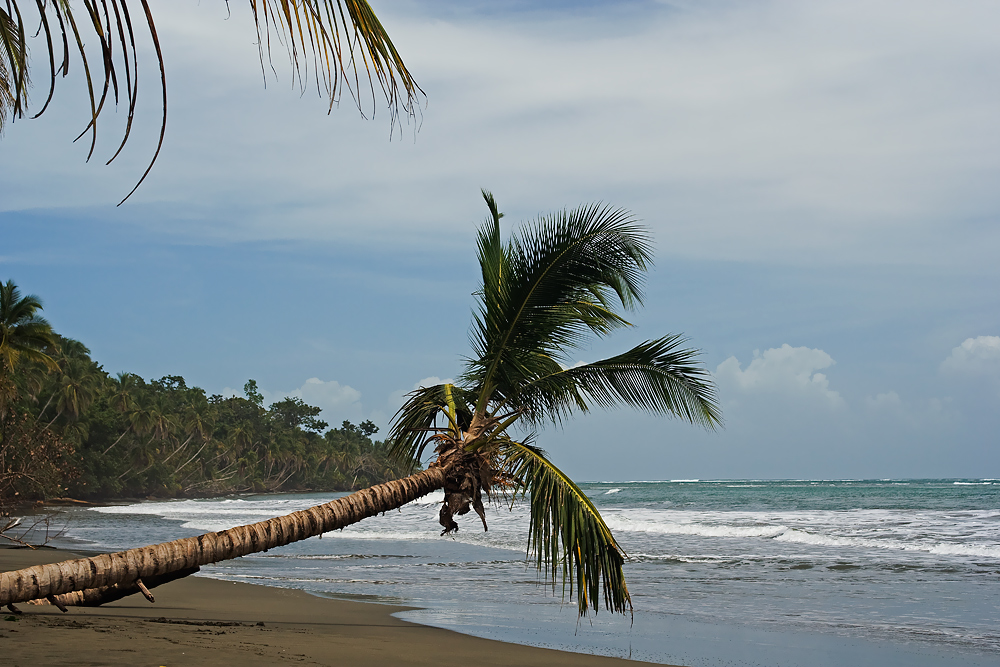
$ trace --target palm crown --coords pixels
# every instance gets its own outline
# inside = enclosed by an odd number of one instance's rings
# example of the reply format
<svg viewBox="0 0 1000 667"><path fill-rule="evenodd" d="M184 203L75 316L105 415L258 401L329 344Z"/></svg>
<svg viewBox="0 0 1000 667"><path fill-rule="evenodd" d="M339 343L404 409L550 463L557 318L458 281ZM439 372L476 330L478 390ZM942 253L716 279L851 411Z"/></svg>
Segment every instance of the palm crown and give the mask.
<svg viewBox="0 0 1000 667"><path fill-rule="evenodd" d="M38 361L54 367L55 363L44 350L54 347L54 337L49 323L37 313L42 309L41 299L33 295L22 296L16 285L9 279L6 283L0 283L0 375L11 372L21 359Z"/></svg>
<svg viewBox="0 0 1000 667"><path fill-rule="evenodd" d="M500 236L501 215L490 192L482 192L491 214L478 233L478 255L483 276L471 333L473 352L459 381L415 390L397 414L391 431L394 456L415 465L431 443L439 456L431 465L446 469L445 500L439 517L445 533L458 529L453 516L475 510L487 528L482 493L489 498L530 496L529 550L553 583L560 575L565 589L577 598L581 615L598 607L602 592L606 608L623 613L631 604L622 569L624 554L591 500L533 444L535 427L548 421L557 423L576 412L587 412L593 403L605 407L626 405L712 428L722 419L708 374L697 362L697 351L683 347L683 338L675 335L647 341L622 354L591 363L571 366L571 353L592 336L605 336L617 328L631 326L615 309L631 310L642 303L642 281L651 257L649 234L625 211L595 204L546 216L515 233L505 245ZM510 433L516 424L529 432L516 440Z"/></svg>

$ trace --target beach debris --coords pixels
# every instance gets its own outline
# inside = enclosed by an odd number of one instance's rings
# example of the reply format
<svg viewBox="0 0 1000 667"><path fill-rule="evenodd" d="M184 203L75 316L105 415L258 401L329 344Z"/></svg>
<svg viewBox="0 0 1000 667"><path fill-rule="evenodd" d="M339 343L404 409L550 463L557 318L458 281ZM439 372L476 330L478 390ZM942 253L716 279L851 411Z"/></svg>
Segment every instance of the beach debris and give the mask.
<svg viewBox="0 0 1000 667"><path fill-rule="evenodd" d="M144 584L141 579L136 579L135 583L139 590L147 600L151 603L155 603L155 599L148 589Z"/></svg>
<svg viewBox="0 0 1000 667"><path fill-rule="evenodd" d="M175 571L166 574L147 577L145 583L138 579L129 584L98 587L58 594L51 594L41 598L29 600L27 604L38 605L52 604L64 612L68 611L67 607L74 606L94 607L118 600L133 594L141 593L151 602L155 601L148 589L191 575L199 571L201 567L194 567Z"/></svg>
<svg viewBox="0 0 1000 667"><path fill-rule="evenodd" d="M57 607L60 611L64 613L68 613L68 608L59 600L54 595L50 595L45 598L50 604Z"/></svg>
<svg viewBox="0 0 1000 667"><path fill-rule="evenodd" d="M148 622L154 623L191 626L216 627L250 627L263 626L264 622L259 622L255 623L251 622L225 621L198 621L182 619L169 619L165 617L160 617L155 619L148 619Z"/></svg>

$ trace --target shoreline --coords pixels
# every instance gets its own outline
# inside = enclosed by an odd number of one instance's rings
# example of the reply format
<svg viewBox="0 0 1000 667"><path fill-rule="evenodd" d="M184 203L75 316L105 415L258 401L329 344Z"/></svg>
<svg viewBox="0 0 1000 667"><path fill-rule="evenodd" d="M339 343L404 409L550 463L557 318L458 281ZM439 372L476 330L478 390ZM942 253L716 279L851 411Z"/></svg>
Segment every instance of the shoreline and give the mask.
<svg viewBox="0 0 1000 667"><path fill-rule="evenodd" d="M96 608L72 607L65 615L52 605L18 605L24 614L16 617L5 609L0 616L0 646L10 665L80 664L85 665L239 665L247 667L281 664L320 665L411 665L472 664L490 666L580 665L586 667L610 667L648 663L582 653L567 652L484 639L398 619L391 615L414 607L326 598L298 590L200 577L189 577L154 588L155 604L136 595ZM82 556L78 552L56 549L1 548L0 572Z"/></svg>

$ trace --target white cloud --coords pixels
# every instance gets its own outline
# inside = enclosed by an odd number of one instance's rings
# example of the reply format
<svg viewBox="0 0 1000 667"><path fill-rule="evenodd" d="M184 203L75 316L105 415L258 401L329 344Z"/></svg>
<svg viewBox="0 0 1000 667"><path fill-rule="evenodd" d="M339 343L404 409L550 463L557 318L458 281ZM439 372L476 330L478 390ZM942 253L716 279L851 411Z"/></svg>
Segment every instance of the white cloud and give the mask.
<svg viewBox="0 0 1000 667"><path fill-rule="evenodd" d="M831 407L841 407L845 403L839 392L831 389L826 375L815 371L828 368L835 363L831 356L822 350L804 347L792 347L787 343L778 348L772 348L761 353L754 350L754 358L744 371L737 357L729 357L718 366L715 373L718 384L724 398L731 394L758 395L767 393L774 394L797 395L816 398Z"/></svg>
<svg viewBox="0 0 1000 667"><path fill-rule="evenodd" d="M951 354L941 363L941 369L946 372L953 373L987 375L1000 374L1000 336L979 336L975 338L968 338L960 345L952 349Z"/></svg>
<svg viewBox="0 0 1000 667"><path fill-rule="evenodd" d="M903 407L903 403L898 394L894 391L887 391L889 392L880 393L873 397L869 395L865 400L866 405L873 410L898 410Z"/></svg>
<svg viewBox="0 0 1000 667"><path fill-rule="evenodd" d="M432 387L441 384L453 384L455 379L451 378L442 379L436 376L430 376L420 380L414 384L411 390L415 390L421 388Z"/></svg>
<svg viewBox="0 0 1000 667"><path fill-rule="evenodd" d="M323 381L315 376L306 380L302 386L293 391L282 394L274 395L267 391L261 390L265 398L264 405L266 406L282 397L292 397L299 398L307 404L321 408L320 418L329 423L331 427L338 427L342 421L347 420L358 423L364 419L361 401L361 392L347 385L342 385L335 380Z"/></svg>
<svg viewBox="0 0 1000 667"><path fill-rule="evenodd" d="M851 419L857 419L853 424L854 432L883 433L890 439L902 432L927 434L934 432L940 433L942 428L952 428L965 418L956 410L952 399L948 397L940 398L936 397L922 398L911 396L904 400L896 391L891 390L865 397L864 403L868 410L866 414L853 415Z"/></svg>
<svg viewBox="0 0 1000 667"><path fill-rule="evenodd" d="M300 398L307 403L326 410L343 412L348 410L353 411L354 406L360 402L361 392L347 385L342 385L335 380L323 381L318 378L314 377L306 380L302 387L288 393L287 396Z"/></svg>

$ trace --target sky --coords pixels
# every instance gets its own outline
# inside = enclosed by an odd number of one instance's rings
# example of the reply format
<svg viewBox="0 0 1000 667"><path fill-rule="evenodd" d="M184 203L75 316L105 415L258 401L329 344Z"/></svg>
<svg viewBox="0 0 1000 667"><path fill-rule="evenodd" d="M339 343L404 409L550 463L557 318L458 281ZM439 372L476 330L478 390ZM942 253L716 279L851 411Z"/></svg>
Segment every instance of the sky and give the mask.
<svg viewBox="0 0 1000 667"><path fill-rule="evenodd" d="M88 113L80 76L66 78L45 116L8 125L0 141L0 276L39 296L56 331L84 342L107 371L181 376L210 393L237 393L253 377L269 401L291 394L323 408L327 422L373 420L384 431L407 390L461 373L476 286L475 232L487 212L479 189L492 190L510 228L551 211L598 200L628 209L653 232L657 262L648 277L645 307L629 317L636 326L579 351L579 361L592 361L668 333L684 333L716 380L726 425L711 432L663 417L599 409L538 433L537 440L570 475L585 480L800 478L1000 477L1000 225L1000 6L987 1L775 0L486 2L373 0L373 6L426 95L417 117L393 128L383 102L361 95L364 118L348 97L331 112L312 87L301 92L280 52L262 74L249 8L237 2L174 0L151 2L166 60L169 102L167 143L147 181L120 207L151 155L157 135L158 101L151 49L143 42L139 118L126 151L109 167L124 113L104 119L94 160L75 139Z"/></svg>

